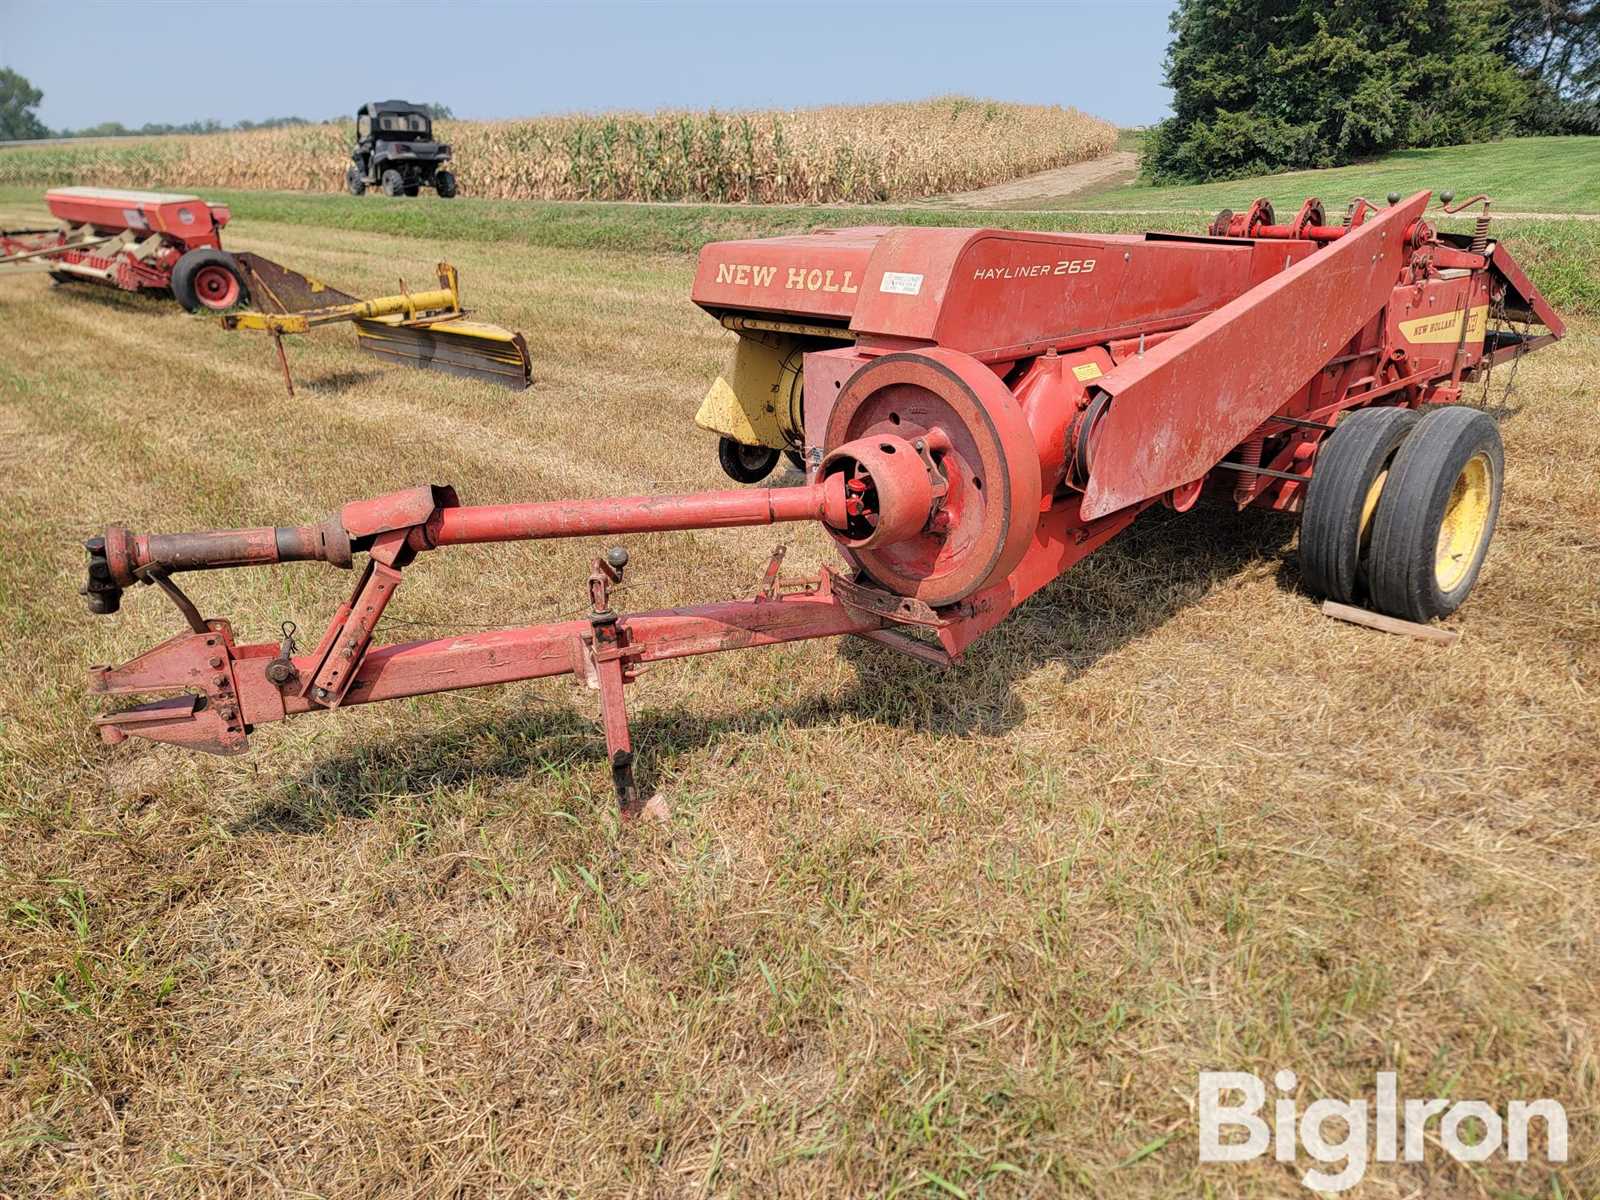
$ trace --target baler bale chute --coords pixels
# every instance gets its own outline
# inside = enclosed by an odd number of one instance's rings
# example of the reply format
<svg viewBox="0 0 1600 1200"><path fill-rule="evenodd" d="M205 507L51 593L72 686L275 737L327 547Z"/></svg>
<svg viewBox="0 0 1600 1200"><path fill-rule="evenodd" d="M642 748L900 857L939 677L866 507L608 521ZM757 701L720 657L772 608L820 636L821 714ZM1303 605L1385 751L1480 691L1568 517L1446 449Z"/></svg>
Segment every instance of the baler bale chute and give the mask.
<svg viewBox="0 0 1600 1200"><path fill-rule="evenodd" d="M894 229L844 235L873 245L852 274L851 345L807 353L802 374L807 481L800 487L468 507L437 485L351 503L318 524L147 536L113 526L88 542L90 611L116 612L126 587L153 582L177 603L189 629L122 666L92 668L90 691L107 696L177 693L97 720L108 742L136 736L218 754L242 752L252 728L296 714L518 680L569 674L598 690L608 759L624 814L640 809L624 691L649 662L821 637L859 635L925 660L950 664L1006 614L1158 503L1189 511L1204 492L1231 504L1303 513L1301 565L1312 588L1417 621L1448 614L1466 598L1485 557L1498 508L1503 459L1494 422L1460 401L1464 382L1562 335L1562 323L1504 248L1486 236L1440 235L1425 217L1427 191L1380 209L1360 200L1341 224L1329 225L1315 201L1282 226L1263 205L1211 237L1044 234L978 229ZM452 545L781 523L818 522L837 544L846 565L800 581L779 578L777 554L752 598L626 615L613 611L609 594L629 561L621 546L594 561L586 618L392 645L373 644L383 610L418 557ZM177 572L314 560L345 567L366 556L353 590L310 653L285 640L240 645L228 620L206 619L172 581ZM700 276L731 262L727 307L793 320L826 275L839 234L707 247Z"/></svg>

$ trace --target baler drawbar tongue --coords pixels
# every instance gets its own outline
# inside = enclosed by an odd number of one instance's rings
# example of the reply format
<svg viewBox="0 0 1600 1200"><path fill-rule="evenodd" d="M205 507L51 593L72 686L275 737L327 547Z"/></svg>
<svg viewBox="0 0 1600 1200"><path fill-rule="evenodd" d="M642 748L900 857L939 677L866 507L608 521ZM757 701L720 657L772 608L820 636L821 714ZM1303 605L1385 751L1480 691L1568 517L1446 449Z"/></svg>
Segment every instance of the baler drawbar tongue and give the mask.
<svg viewBox="0 0 1600 1200"><path fill-rule="evenodd" d="M249 293L272 311L250 311L223 315L224 329L258 329L272 334L291 396L294 390L282 344L283 334L304 333L323 325L348 322L355 324L359 348L378 357L412 367L483 380L518 391L531 385L531 361L523 335L495 325L467 320L460 302L458 273L449 263L438 263L438 288L422 291L401 293L363 301L257 255L238 255L248 277Z"/></svg>

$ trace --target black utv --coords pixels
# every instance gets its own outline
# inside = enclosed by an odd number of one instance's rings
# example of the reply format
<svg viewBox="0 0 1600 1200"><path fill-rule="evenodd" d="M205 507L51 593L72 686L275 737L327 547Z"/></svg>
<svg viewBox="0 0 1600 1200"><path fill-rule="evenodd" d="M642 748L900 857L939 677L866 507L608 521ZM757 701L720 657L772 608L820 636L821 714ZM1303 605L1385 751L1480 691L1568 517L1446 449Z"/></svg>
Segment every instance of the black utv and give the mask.
<svg viewBox="0 0 1600 1200"><path fill-rule="evenodd" d="M366 103L357 111L357 142L352 154L353 165L346 171L346 184L352 195L362 195L369 186L380 186L388 196L416 196L423 186L432 187L442 199L456 196L456 176L444 166L451 158L451 146L432 141L432 121L426 109L399 99Z"/></svg>

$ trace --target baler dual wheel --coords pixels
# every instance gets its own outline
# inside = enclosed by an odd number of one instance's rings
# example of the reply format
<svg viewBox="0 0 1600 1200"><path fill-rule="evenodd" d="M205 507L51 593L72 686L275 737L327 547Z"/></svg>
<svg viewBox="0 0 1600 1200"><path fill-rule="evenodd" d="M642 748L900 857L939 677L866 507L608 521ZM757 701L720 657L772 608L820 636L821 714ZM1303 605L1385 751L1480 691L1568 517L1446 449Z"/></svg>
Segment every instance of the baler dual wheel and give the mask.
<svg viewBox="0 0 1600 1200"><path fill-rule="evenodd" d="M719 462L726 474L735 481L746 484L758 483L766 478L778 463L780 451L765 446L749 445L724 436L720 438L718 450Z"/></svg>
<svg viewBox="0 0 1600 1200"><path fill-rule="evenodd" d="M352 196L362 196L366 190L366 181L357 167L351 166L346 173L346 186Z"/></svg>
<svg viewBox="0 0 1600 1200"><path fill-rule="evenodd" d="M248 295L238 263L231 254L209 247L186 252L172 269L171 289L176 299L189 313L204 310L223 312L247 302Z"/></svg>
<svg viewBox="0 0 1600 1200"><path fill-rule="evenodd" d="M1381 407L1356 410L1346 416L1318 451L1304 507L1300 533L1299 560L1302 577L1309 590L1345 604L1355 602L1361 582L1361 560L1370 539L1373 517L1387 480L1391 462L1418 419L1413 409Z"/></svg>
<svg viewBox="0 0 1600 1200"><path fill-rule="evenodd" d="M405 194L405 184L403 176L399 171L391 169L383 172L381 176L381 187L384 194L391 197L398 197Z"/></svg>
<svg viewBox="0 0 1600 1200"><path fill-rule="evenodd" d="M1373 603L1385 613L1421 623L1450 615L1466 600L1476 582L1494 532L1503 486L1504 452L1497 426L1487 414L1468 407L1446 406L1424 414L1396 454L1373 521L1367 571Z"/></svg>
<svg viewBox="0 0 1600 1200"><path fill-rule="evenodd" d="M437 196L444 199L453 198L457 195L458 185L456 177L452 172L440 169L434 173L434 185Z"/></svg>

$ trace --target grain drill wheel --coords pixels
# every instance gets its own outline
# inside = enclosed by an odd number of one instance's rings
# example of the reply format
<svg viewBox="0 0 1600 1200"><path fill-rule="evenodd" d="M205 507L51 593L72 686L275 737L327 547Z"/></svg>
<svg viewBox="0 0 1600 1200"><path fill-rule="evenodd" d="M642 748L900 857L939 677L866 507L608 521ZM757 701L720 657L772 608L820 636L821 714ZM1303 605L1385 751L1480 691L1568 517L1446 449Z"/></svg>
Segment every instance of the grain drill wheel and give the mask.
<svg viewBox="0 0 1600 1200"><path fill-rule="evenodd" d="M719 441L719 461L726 474L737 482L748 484L758 483L766 478L777 464L780 452L769 447L747 445L723 436Z"/></svg>
<svg viewBox="0 0 1600 1200"><path fill-rule="evenodd" d="M396 197L403 195L405 191L405 185L403 177L399 171L391 169L383 172L381 178L381 186L385 196Z"/></svg>
<svg viewBox="0 0 1600 1200"><path fill-rule="evenodd" d="M1005 578L1025 554L1038 525L1041 469L1038 448L1015 397L990 368L966 354L942 348L884 355L859 368L842 387L827 423L822 475L840 467L839 450L851 441L889 434L927 454L949 486L940 510L918 535L869 548L855 547L843 533L834 534L844 553L883 588L936 607L953 604Z"/></svg>
<svg viewBox="0 0 1600 1200"><path fill-rule="evenodd" d="M1372 520L1396 452L1417 421L1417 414L1408 408L1365 408L1348 414L1318 449L1305 503L1300 532L1299 560L1302 577L1308 590L1342 603L1355 601L1360 580L1361 559L1370 538Z"/></svg>
<svg viewBox="0 0 1600 1200"><path fill-rule="evenodd" d="M1495 423L1486 414L1471 408L1453 406L1436 409L1422 417L1395 457L1374 518L1367 570L1373 602L1381 611L1420 623L1450 615L1467 599L1478 577L1493 534L1501 499L1504 465L1503 446Z"/></svg>
<svg viewBox="0 0 1600 1200"><path fill-rule="evenodd" d="M209 311L223 312L247 301L248 297L239 267L233 256L219 250L204 248L186 252L173 267L170 288L180 304L189 312Z"/></svg>

